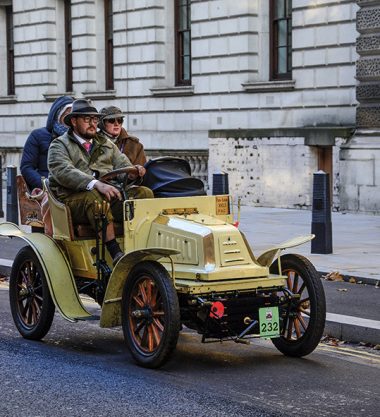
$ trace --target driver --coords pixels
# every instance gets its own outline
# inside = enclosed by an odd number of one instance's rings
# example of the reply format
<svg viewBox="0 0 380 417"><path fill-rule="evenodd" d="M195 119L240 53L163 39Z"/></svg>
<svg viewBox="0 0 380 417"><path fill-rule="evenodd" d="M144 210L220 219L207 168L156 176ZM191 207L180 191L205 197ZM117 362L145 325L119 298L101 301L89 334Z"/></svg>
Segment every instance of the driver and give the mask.
<svg viewBox="0 0 380 417"><path fill-rule="evenodd" d="M52 141L48 154L49 185L54 194L69 207L75 223L89 223L95 230L94 201L101 203L105 198L110 202L111 209L107 215L108 222L105 245L113 260L114 265L122 257L123 253L115 238L113 220L122 222L123 214L122 196L119 190L113 186L95 179L116 169L133 166L129 159L123 154L119 150L109 139L97 134L97 124L101 116L91 102L85 99L79 99L73 102L71 112L65 116L64 122L69 128L68 132ZM128 198L153 198L153 193L149 188L140 186L131 188L127 192ZM145 168L136 164L136 175L129 174L130 180L145 175Z"/></svg>

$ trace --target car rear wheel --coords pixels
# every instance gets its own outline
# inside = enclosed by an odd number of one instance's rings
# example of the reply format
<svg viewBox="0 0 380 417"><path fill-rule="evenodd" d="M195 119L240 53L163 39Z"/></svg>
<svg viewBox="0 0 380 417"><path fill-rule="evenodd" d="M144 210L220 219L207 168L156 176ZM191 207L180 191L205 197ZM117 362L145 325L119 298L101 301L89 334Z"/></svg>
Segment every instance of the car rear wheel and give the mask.
<svg viewBox="0 0 380 417"><path fill-rule="evenodd" d="M168 273L163 266L156 262L145 261L136 265L129 274L124 288L122 300L122 323L125 340L135 361L142 366L150 368L156 368L162 366L169 358L176 346L179 334L180 324L180 312L178 298Z"/></svg>
<svg viewBox="0 0 380 417"><path fill-rule="evenodd" d="M280 308L280 337L272 339L273 343L279 351L288 356L301 357L309 354L316 348L322 336L325 324L326 310L325 296L322 284L317 272L309 260L302 256L293 254L287 254L281 257L281 261L282 275L287 276L286 285L286 290L297 297ZM270 268L270 273L279 274L277 259ZM284 295L286 299L286 291L284 291Z"/></svg>
<svg viewBox="0 0 380 417"><path fill-rule="evenodd" d="M12 268L10 277L9 288L10 306L13 319L16 326L21 335L25 338L35 340L40 340L46 335L50 328L54 317L55 307L51 297L46 278L40 263L32 248L26 246L21 249L16 256Z"/></svg>

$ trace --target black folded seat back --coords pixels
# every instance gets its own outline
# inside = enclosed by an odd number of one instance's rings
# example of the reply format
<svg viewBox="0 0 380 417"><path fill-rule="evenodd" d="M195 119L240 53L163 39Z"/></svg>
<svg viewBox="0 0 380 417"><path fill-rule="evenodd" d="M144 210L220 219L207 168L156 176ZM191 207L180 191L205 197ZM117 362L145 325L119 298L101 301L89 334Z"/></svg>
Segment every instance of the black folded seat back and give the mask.
<svg viewBox="0 0 380 417"><path fill-rule="evenodd" d="M173 197L196 196L206 195L203 181L197 178L191 177L191 171L190 164L184 159L173 157L161 157L150 160L145 164L146 172L142 185L149 187L153 192L156 197Z"/></svg>

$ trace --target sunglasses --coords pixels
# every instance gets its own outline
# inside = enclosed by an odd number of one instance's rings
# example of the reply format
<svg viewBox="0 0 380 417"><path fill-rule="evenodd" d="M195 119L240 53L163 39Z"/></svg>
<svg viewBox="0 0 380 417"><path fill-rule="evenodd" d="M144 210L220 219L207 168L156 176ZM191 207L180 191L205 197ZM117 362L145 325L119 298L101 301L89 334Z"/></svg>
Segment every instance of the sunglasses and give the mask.
<svg viewBox="0 0 380 417"><path fill-rule="evenodd" d="M115 124L116 122L121 125L122 123L123 125L124 118L109 118L104 120L106 121L106 122L111 124Z"/></svg>

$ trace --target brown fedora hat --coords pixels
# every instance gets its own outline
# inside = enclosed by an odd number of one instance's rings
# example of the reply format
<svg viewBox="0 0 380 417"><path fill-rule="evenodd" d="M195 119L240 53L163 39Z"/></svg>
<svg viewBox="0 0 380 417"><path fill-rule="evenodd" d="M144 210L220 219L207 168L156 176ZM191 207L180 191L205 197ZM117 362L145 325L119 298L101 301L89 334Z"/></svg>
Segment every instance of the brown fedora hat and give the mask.
<svg viewBox="0 0 380 417"><path fill-rule="evenodd" d="M98 125L99 129L104 131L105 130L104 121L111 118L123 118L126 116L122 113L121 109L115 106L107 106L109 107L105 107L100 110L100 117L101 117L100 121Z"/></svg>
<svg viewBox="0 0 380 417"><path fill-rule="evenodd" d="M96 116L100 117L100 113L97 110L92 104L90 100L82 99L78 99L73 102L71 112L67 114L64 118L64 123L68 126L72 127L71 120L73 117L84 116Z"/></svg>

